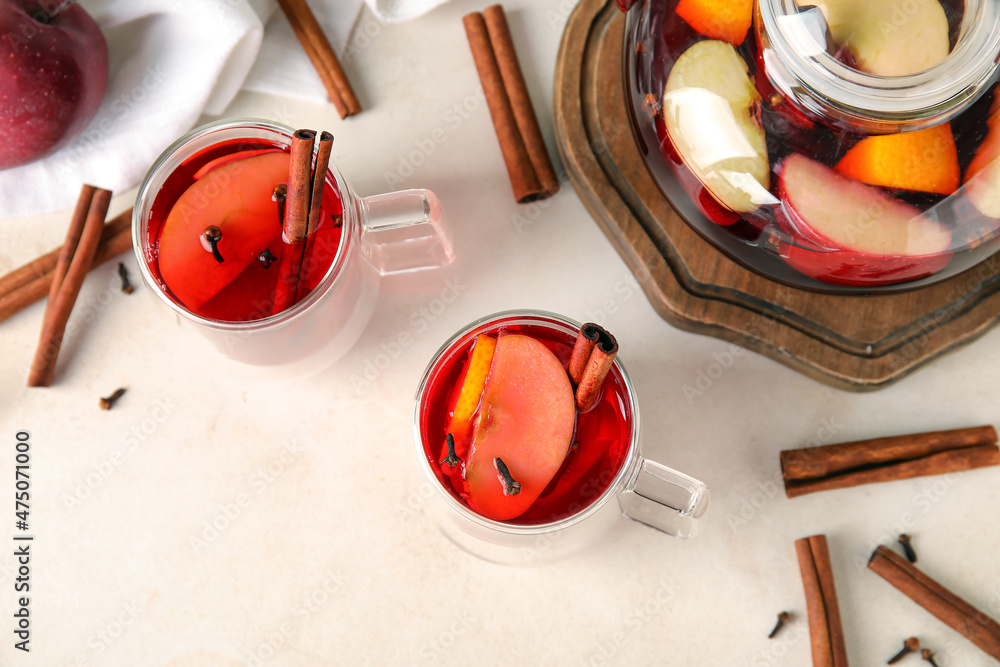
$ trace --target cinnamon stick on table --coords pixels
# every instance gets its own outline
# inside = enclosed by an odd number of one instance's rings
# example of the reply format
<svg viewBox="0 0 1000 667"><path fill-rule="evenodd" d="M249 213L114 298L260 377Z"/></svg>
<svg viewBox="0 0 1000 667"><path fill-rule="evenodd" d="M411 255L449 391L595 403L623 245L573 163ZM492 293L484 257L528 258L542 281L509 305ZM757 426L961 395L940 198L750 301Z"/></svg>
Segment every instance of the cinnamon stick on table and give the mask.
<svg viewBox="0 0 1000 667"><path fill-rule="evenodd" d="M20 267L0 278L0 323L49 294L62 246ZM102 230L100 242L90 269L92 269L126 251L132 247L131 226L132 209L128 209L105 224Z"/></svg>
<svg viewBox="0 0 1000 667"><path fill-rule="evenodd" d="M905 559L884 546L878 546L869 560L868 567L923 608L960 633L993 658L1000 659L1000 624L930 578Z"/></svg>
<svg viewBox="0 0 1000 667"><path fill-rule="evenodd" d="M47 305L38 346L29 371L27 386L49 386L52 382L57 358L61 345L67 322L85 278L90 269L100 241L101 234L111 197L111 191L97 190L93 197L75 252L54 298ZM71 223L66 246L70 243L75 230Z"/></svg>
<svg viewBox="0 0 1000 667"><path fill-rule="evenodd" d="M815 535L797 540L795 544L806 598L813 663L813 667L848 667L847 656L837 597L829 554L827 539L825 535Z"/></svg>
<svg viewBox="0 0 1000 667"><path fill-rule="evenodd" d="M296 36L320 77L331 101L335 106L342 119L361 112L362 108L334 51L306 0L278 0Z"/></svg>
<svg viewBox="0 0 1000 667"><path fill-rule="evenodd" d="M889 481L968 470L988 466L1000 465L1000 450L997 446L998 436L994 427L988 425L977 427L883 438L817 447L781 451L780 458L786 493L789 498L818 491L845 488L864 484Z"/></svg>
<svg viewBox="0 0 1000 667"><path fill-rule="evenodd" d="M482 12L469 13L463 20L472 53L507 168L516 200L521 204L551 196L559 190L559 184L550 160L514 48L513 42L503 9L500 5L492 5Z"/></svg>

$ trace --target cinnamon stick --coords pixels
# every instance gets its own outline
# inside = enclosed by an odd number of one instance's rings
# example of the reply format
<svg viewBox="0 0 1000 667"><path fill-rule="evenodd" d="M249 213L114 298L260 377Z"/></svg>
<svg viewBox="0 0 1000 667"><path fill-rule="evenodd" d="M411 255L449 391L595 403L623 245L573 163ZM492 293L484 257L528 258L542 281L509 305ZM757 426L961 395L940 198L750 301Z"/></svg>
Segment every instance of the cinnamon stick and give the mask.
<svg viewBox="0 0 1000 667"><path fill-rule="evenodd" d="M558 190L558 183L543 141L516 55L507 23L500 6L496 5L486 9L489 17L477 12L466 15L463 21L474 60L508 172L516 200L521 204L549 197Z"/></svg>
<svg viewBox="0 0 1000 667"><path fill-rule="evenodd" d="M503 8L499 3L483 9L483 16L504 85L515 117L516 123L532 165L536 173L545 198L559 191L559 183L547 151L536 114L529 96L527 86L514 47L513 41Z"/></svg>
<svg viewBox="0 0 1000 667"><path fill-rule="evenodd" d="M831 566L827 539L825 535L815 535L797 540L795 544L806 598L813 663L814 667L848 667L847 656L836 591Z"/></svg>
<svg viewBox="0 0 1000 667"><path fill-rule="evenodd" d="M317 144L317 155L311 183L311 196L306 237L306 246L303 250L303 259L299 275L299 287L296 291L296 301L303 292L303 287L307 282L310 267L314 263L311 244L313 235L319 224L319 220L322 210L322 201L325 190L326 180L334 138L331 133L324 131L320 134Z"/></svg>
<svg viewBox="0 0 1000 667"><path fill-rule="evenodd" d="M61 251L61 246L0 278L0 323L48 295L58 257ZM100 243L90 268L94 268L132 248L131 225L132 209L128 209L105 224L102 230Z"/></svg>
<svg viewBox="0 0 1000 667"><path fill-rule="evenodd" d="M362 108L344 71L333 49L306 0L278 0L295 34L318 74L341 119L360 113Z"/></svg>
<svg viewBox="0 0 1000 667"><path fill-rule="evenodd" d="M597 334L597 340L592 349L575 392L575 399L577 410L581 412L586 412L595 404L600 394L601 388L612 366L619 347L616 339L602 327L595 324L590 323L584 327L592 327Z"/></svg>
<svg viewBox="0 0 1000 667"><path fill-rule="evenodd" d="M49 302L54 301L62 284L78 245L97 188L88 184L83 184L70 223L65 240L59 254L51 283L49 294Z"/></svg>
<svg viewBox="0 0 1000 667"><path fill-rule="evenodd" d="M599 337L598 326L592 323L585 323L581 327L574 345L568 369L570 377L574 385L578 385L583 377L584 371Z"/></svg>
<svg viewBox="0 0 1000 667"><path fill-rule="evenodd" d="M100 241L101 232L110 202L112 192L102 189L95 192L76 250L57 294L47 305L38 346L29 371L27 386L51 386L56 362L67 322L85 278L90 269Z"/></svg>
<svg viewBox="0 0 1000 667"><path fill-rule="evenodd" d="M859 441L818 447L782 451L780 457L786 493L789 498L819 491L961 471L1000 464L1000 450L997 446L997 431L991 426L969 428Z"/></svg>
<svg viewBox="0 0 1000 667"><path fill-rule="evenodd" d="M312 161L315 131L300 129L293 134L289 167L289 179L285 204L285 216L283 224L283 241L280 272L276 287L273 314L281 313L295 303L304 255L306 237L308 233L313 180Z"/></svg>
<svg viewBox="0 0 1000 667"><path fill-rule="evenodd" d="M904 558L884 546L879 546L873 553L868 564L869 568L930 613L963 635L994 659L1000 659L1000 624L926 575Z"/></svg>

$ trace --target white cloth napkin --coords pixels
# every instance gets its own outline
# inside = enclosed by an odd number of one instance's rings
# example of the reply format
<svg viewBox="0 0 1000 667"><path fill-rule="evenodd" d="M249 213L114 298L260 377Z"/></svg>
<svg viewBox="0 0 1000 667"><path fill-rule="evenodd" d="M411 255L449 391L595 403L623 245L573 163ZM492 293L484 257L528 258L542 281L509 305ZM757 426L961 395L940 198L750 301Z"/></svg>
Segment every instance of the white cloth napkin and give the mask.
<svg viewBox="0 0 1000 667"><path fill-rule="evenodd" d="M78 139L47 159L0 172L0 218L31 215L71 208L84 181L119 193L138 184L158 154L198 123L203 114L221 115L241 87L318 102L328 101L322 84L274 0L81 0L81 4L97 20L109 45L110 69L108 88L99 113ZM336 52L342 53L363 0L311 0L310 4ZM367 0L380 21L397 21L415 17L446 0Z"/></svg>

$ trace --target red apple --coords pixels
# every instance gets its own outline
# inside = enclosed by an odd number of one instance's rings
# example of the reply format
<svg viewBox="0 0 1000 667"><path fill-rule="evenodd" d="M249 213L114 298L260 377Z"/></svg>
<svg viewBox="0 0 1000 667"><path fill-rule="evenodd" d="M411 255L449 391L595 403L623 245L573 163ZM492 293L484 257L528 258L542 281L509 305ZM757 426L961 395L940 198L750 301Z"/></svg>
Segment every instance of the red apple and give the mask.
<svg viewBox="0 0 1000 667"><path fill-rule="evenodd" d="M789 264L803 273L827 282L846 285L870 286L900 282L926 276L944 267L951 258L951 233L946 226L921 214L920 210L893 197L878 189L844 177L820 163L798 154L791 154L777 169L781 201L775 212L792 237L803 239L799 246L786 245L782 252Z"/></svg>
<svg viewBox="0 0 1000 667"><path fill-rule="evenodd" d="M82 7L73 4L46 20L37 0L0 0L0 170L20 165L48 156L78 135L94 117L104 96L108 78L108 51L106 42L98 26Z"/></svg>
<svg viewBox="0 0 1000 667"><path fill-rule="evenodd" d="M159 267L162 278L176 298L190 309L197 310L223 289L256 260L260 251L274 241L281 229L276 202L272 202L272 193L276 185L287 182L289 170L289 154L285 152L270 152L224 164L205 174L181 195L168 214L159 241ZM222 234L217 247L225 261L219 264L203 243L204 232L210 226L217 226Z"/></svg>
<svg viewBox="0 0 1000 667"><path fill-rule="evenodd" d="M573 391L568 375L559 359L541 342L525 335L507 334L498 338L479 413L474 426L473 441L466 469L471 501L483 515L496 520L508 520L521 515L531 506L560 469L572 443L576 413ZM504 482L500 459L519 488L513 490Z"/></svg>

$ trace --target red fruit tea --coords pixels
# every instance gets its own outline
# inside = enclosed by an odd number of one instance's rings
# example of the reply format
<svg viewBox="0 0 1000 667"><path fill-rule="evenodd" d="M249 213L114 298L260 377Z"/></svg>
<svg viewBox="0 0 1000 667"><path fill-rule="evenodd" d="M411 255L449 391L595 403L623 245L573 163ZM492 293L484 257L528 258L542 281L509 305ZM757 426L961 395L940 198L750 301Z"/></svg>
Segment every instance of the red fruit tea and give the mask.
<svg viewBox="0 0 1000 667"><path fill-rule="evenodd" d="M153 276L171 298L200 317L229 322L251 321L271 316L284 250L292 246L282 241L282 220L273 193L276 186L287 183L289 148L261 139L239 139L217 143L189 157L169 175L152 203L148 228L149 244L146 260ZM307 241L296 302L301 300L321 282L336 257L342 239L342 198L333 184L327 180L319 222ZM216 248L223 261L219 262L205 236L207 229L214 226L221 232Z"/></svg>
<svg viewBox="0 0 1000 667"><path fill-rule="evenodd" d="M577 414L572 446L562 466L548 486L525 513L507 522L516 525L536 525L559 521L577 513L599 498L610 485L626 459L634 427L631 401L625 381L617 367L613 367L605 380L599 400L591 410ZM441 463L447 454L446 435L457 393L461 387L465 368L478 334L520 334L529 336L544 344L567 369L576 336L539 323L524 324L516 315L505 323L501 321L469 332L442 353L442 359L428 377L419 415L419 427L425 455L439 481L453 496L472 510L477 511L461 472L462 466L448 466ZM470 429L455 440L456 455L463 460L467 460L472 438Z"/></svg>

